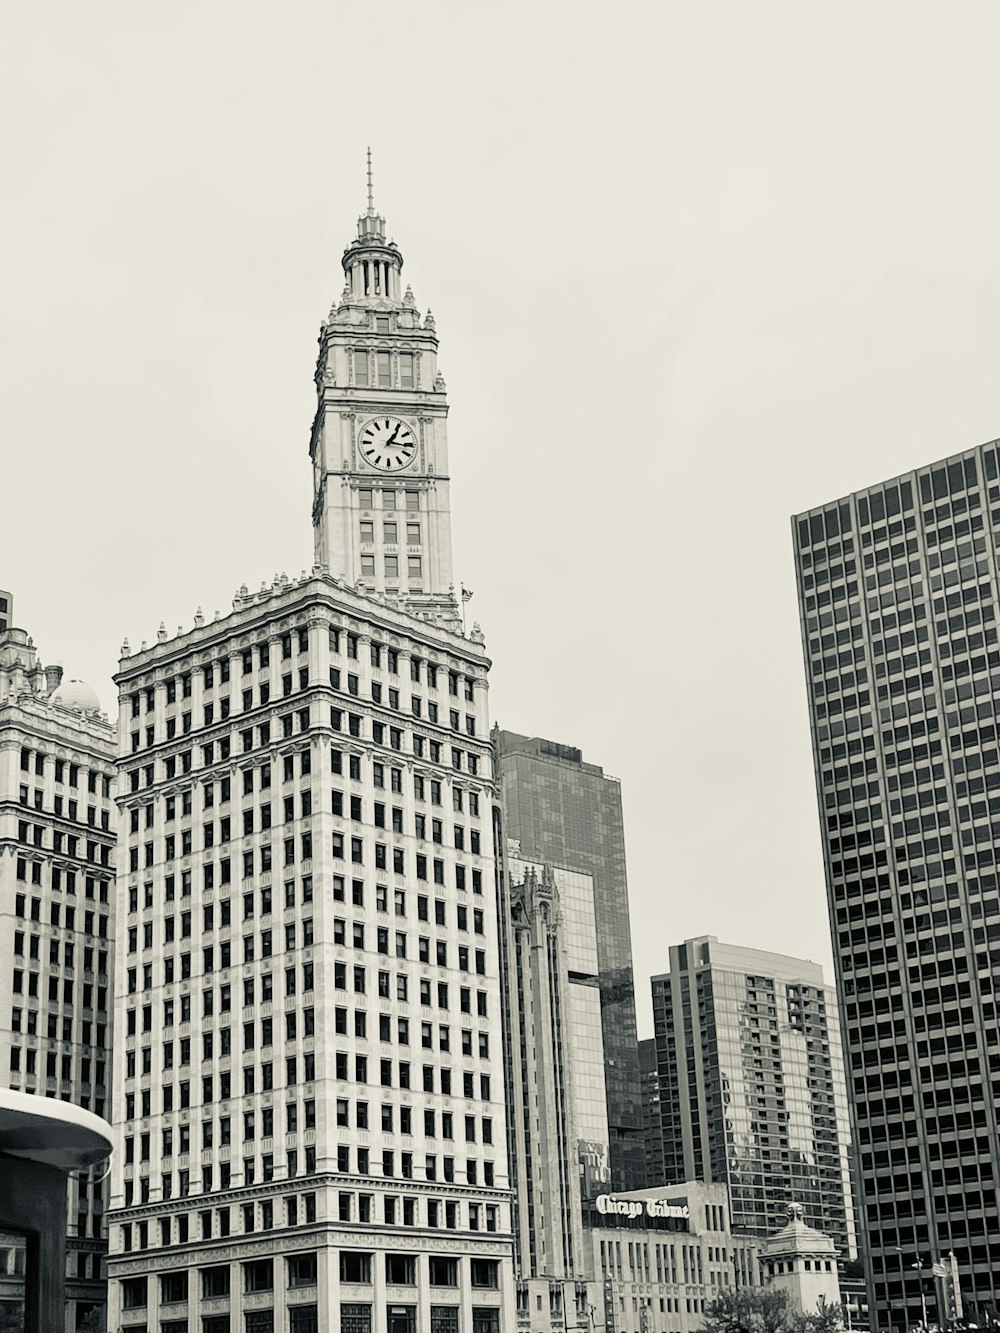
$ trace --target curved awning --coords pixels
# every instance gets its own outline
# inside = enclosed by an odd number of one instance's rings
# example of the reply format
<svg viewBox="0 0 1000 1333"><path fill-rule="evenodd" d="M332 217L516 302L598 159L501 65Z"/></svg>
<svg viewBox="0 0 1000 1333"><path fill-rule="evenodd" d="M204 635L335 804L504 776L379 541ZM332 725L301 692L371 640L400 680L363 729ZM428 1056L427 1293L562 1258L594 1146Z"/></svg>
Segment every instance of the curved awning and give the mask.
<svg viewBox="0 0 1000 1333"><path fill-rule="evenodd" d="M112 1127L102 1118L72 1103L8 1089L0 1088L0 1155L30 1160L68 1171L85 1169L107 1159L113 1151Z"/></svg>

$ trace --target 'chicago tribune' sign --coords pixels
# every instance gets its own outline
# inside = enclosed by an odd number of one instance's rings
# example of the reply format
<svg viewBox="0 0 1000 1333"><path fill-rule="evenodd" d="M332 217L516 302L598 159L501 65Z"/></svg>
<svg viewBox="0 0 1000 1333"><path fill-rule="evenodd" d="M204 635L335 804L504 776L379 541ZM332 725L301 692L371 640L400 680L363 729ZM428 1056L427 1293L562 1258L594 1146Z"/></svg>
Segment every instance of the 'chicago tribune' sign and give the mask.
<svg viewBox="0 0 1000 1333"><path fill-rule="evenodd" d="M603 1194L596 1198L595 1205L598 1212L602 1214L613 1214L634 1218L644 1214L652 1218L666 1218L686 1220L690 1217L690 1210L687 1204L679 1204L660 1199L620 1199L613 1195Z"/></svg>

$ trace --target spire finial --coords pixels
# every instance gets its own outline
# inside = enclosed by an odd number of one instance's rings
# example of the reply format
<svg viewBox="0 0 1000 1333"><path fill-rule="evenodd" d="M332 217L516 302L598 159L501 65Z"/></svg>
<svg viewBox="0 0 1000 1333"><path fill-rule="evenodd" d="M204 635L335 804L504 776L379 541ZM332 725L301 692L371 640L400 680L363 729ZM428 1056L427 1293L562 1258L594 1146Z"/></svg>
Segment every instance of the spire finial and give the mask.
<svg viewBox="0 0 1000 1333"><path fill-rule="evenodd" d="M368 216L374 216L373 188L372 165L371 147L367 147L367 182Z"/></svg>

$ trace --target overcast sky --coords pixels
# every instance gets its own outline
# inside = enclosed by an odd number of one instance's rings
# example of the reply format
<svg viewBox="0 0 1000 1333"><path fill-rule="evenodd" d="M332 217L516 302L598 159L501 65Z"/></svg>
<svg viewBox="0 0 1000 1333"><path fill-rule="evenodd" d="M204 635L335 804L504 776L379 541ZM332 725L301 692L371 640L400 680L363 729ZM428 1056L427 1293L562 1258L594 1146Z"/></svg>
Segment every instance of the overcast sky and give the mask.
<svg viewBox="0 0 1000 1333"><path fill-rule="evenodd" d="M640 1032L650 1032L648 975L666 969L668 945L698 933L830 962L789 533L789 514L1000 434L1000 5L984 2L750 0L625 3L304 3L53 2L8 7L0 68L3 133L0 580L45 656L96 686L110 711L118 649L229 607L234 589L312 564L310 433L317 328L343 283L339 260L364 203L364 146L373 145L377 204L401 248L419 308L434 309L449 397L456 564L493 655L492 714L503 726L573 744L623 782Z"/></svg>

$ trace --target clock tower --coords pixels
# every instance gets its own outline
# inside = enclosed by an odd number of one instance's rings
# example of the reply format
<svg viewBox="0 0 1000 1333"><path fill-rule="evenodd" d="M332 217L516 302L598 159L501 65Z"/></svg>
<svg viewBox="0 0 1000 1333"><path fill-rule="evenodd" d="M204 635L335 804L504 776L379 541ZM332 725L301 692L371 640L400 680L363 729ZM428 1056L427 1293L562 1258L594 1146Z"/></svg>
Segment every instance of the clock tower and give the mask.
<svg viewBox="0 0 1000 1333"><path fill-rule="evenodd" d="M342 255L346 286L321 329L316 375L317 403L310 444L314 481L315 560L352 585L396 599L418 615L448 623L459 622L452 569L445 385L437 367L438 340L430 310L422 318L409 287L401 285L402 256L395 242L386 238L385 221L374 209L369 151L367 211L358 220L358 234Z"/></svg>

